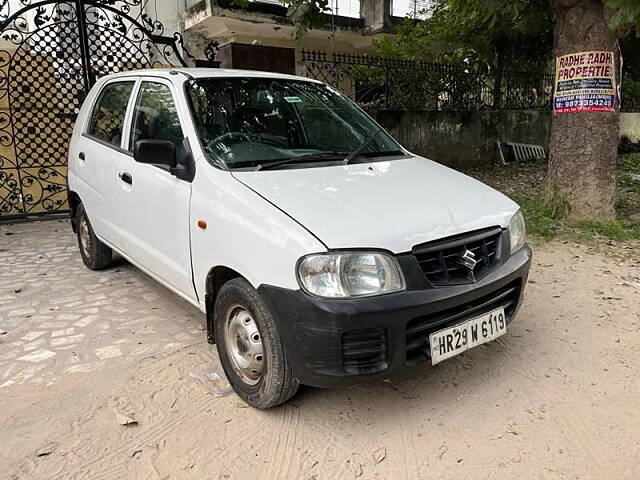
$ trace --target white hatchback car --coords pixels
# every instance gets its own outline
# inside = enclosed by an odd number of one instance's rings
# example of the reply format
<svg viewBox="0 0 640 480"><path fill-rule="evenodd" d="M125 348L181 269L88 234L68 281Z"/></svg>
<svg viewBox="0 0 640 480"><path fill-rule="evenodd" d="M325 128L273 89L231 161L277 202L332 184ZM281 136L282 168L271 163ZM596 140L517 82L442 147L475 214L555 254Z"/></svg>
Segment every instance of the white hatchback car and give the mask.
<svg viewBox="0 0 640 480"><path fill-rule="evenodd" d="M113 250L206 314L209 342L217 344L223 368L236 392L253 407L267 408L288 400L301 384L329 387L391 377L427 361L433 364L502 335L520 306L531 260L522 215L514 202L484 184L405 150L363 111L335 89L317 81L279 74L213 69L175 69L126 72L102 78L89 93L77 119L69 151L69 196L72 223L84 262L91 270L108 267Z"/></svg>

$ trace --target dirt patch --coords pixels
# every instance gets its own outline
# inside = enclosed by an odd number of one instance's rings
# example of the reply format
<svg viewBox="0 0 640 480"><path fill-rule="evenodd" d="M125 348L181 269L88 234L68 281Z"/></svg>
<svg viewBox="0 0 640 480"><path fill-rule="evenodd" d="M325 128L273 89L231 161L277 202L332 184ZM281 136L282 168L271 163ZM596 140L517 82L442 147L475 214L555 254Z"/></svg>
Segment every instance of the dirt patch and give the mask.
<svg viewBox="0 0 640 480"><path fill-rule="evenodd" d="M0 259L0 332L0 404L2 478L107 478L310 479L533 478L640 478L640 417L637 404L640 393L640 264L612 245L606 254L586 246L554 241L537 248L523 309L504 337L434 367L419 367L409 377L346 389L327 390L304 388L291 403L269 411L255 411L233 395L217 396L191 374L205 364L215 365L215 351L205 343L200 315L140 272L122 263L116 271L97 273L81 269L71 235L65 229L55 233L32 224L18 228L9 252ZM74 332L65 332L82 308L99 308L98 319ZM38 362L20 360L24 346L45 338L34 350L52 351L56 356L41 355ZM63 283L36 278L42 262L50 279L65 278ZM21 339L33 330L46 332L36 338ZM118 355L104 346L119 345ZM74 336L68 343L51 341ZM38 319L51 311L54 319ZM86 285L102 288L85 292ZM45 262L38 255L49 252Z"/></svg>

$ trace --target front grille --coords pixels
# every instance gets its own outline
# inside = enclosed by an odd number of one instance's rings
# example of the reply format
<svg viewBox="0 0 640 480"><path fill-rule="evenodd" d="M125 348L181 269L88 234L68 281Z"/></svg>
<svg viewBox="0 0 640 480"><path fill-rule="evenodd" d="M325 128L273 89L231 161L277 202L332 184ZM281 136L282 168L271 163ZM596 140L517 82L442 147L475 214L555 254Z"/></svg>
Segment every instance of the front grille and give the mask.
<svg viewBox="0 0 640 480"><path fill-rule="evenodd" d="M476 282L487 274L499 264L501 255L501 240L502 230L500 226L455 236L414 247L413 252L427 280L434 286L456 285ZM465 264L465 253L471 260L471 264Z"/></svg>
<svg viewBox="0 0 640 480"><path fill-rule="evenodd" d="M517 280L491 293L473 301L428 315L413 319L407 324L406 335L406 359L408 364L416 364L430 359L430 352L429 337L431 333L479 316L502 306L505 310L505 314L509 322L515 312L521 289L521 281Z"/></svg>
<svg viewBox="0 0 640 480"><path fill-rule="evenodd" d="M387 368L388 364L387 343L386 332L384 328L371 328L347 332L342 335L342 345L341 345L343 364L345 373L354 375L379 372Z"/></svg>

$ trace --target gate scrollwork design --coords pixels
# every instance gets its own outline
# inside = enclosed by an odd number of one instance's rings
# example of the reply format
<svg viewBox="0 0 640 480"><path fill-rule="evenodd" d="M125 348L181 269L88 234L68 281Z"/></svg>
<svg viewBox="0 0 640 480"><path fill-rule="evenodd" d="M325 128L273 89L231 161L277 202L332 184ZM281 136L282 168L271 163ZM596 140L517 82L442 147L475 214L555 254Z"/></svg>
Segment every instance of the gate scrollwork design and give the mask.
<svg viewBox="0 0 640 480"><path fill-rule="evenodd" d="M105 75L125 70L166 66L184 66L190 56L184 47L181 34L166 36L164 25L144 12L144 0L22 0L10 3L6 0L0 0L0 218L63 212L68 209L66 191L67 151L75 120L85 96L96 80ZM9 12L11 4L17 11Z"/></svg>

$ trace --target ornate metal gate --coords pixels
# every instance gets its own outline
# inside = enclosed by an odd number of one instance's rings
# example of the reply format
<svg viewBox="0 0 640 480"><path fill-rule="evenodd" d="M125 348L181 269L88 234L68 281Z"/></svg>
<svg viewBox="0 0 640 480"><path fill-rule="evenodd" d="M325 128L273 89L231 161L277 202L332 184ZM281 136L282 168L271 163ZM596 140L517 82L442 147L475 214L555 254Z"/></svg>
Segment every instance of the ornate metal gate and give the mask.
<svg viewBox="0 0 640 480"><path fill-rule="evenodd" d="M68 209L66 194L67 149L74 122L86 94L99 77L118 71L140 68L186 65L181 35L164 36L164 26L144 12L145 0L96 0L40 1L20 0L21 9L10 14L8 0L0 1L0 49L0 219L62 212Z"/></svg>

